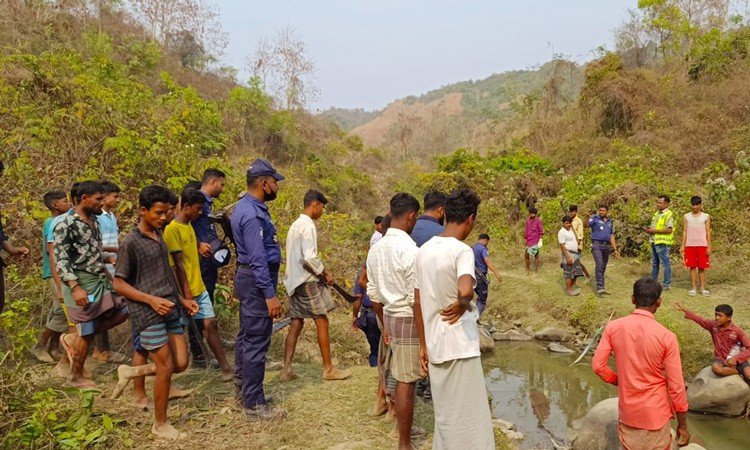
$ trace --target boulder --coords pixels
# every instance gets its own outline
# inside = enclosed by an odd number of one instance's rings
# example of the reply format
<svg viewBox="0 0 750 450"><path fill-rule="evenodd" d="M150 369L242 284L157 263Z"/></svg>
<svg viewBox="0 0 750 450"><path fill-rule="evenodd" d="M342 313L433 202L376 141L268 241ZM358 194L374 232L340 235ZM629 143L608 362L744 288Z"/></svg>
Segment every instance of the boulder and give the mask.
<svg viewBox="0 0 750 450"><path fill-rule="evenodd" d="M522 322L520 320L516 320L512 322L512 323L514 327L519 328L522 326Z"/></svg>
<svg viewBox="0 0 750 450"><path fill-rule="evenodd" d="M570 332L556 328L552 327L548 327L539 332L534 334L534 339L541 340L559 342L567 342L573 340L573 336Z"/></svg>
<svg viewBox="0 0 750 450"><path fill-rule="evenodd" d="M479 327L480 352L484 353L487 352L493 351L495 347L495 342L488 331L484 327Z"/></svg>
<svg viewBox="0 0 750 450"><path fill-rule="evenodd" d="M743 414L750 404L750 387L738 374L726 377L717 377L708 366L701 370L687 387L687 397L690 410L699 412L719 414L729 416L738 416Z"/></svg>
<svg viewBox="0 0 750 450"><path fill-rule="evenodd" d="M525 438L524 434L516 430L516 428L514 424L508 421L501 419L493 419L493 423L494 427L498 429L510 439L513 440L522 440Z"/></svg>
<svg viewBox="0 0 750 450"><path fill-rule="evenodd" d="M615 397L601 401L595 405L586 415L581 422L580 429L573 442L573 450L604 450L612 448L619 448L619 441L617 433L618 415L618 398Z"/></svg>
<svg viewBox="0 0 750 450"><path fill-rule="evenodd" d="M574 351L568 348L563 345L556 342L551 342L548 346L548 350L555 353L568 354L572 354L575 352Z"/></svg>
<svg viewBox="0 0 750 450"><path fill-rule="evenodd" d="M533 339L527 335L516 330L508 330L510 331L492 333L492 338L496 341L530 341Z"/></svg>

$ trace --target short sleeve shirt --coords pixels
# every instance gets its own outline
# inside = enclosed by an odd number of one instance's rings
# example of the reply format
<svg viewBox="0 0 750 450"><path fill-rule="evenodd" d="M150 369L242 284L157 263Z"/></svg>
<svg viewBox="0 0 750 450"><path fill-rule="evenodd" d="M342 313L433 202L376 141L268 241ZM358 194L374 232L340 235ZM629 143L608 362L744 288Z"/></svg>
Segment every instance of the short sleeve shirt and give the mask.
<svg viewBox="0 0 750 450"><path fill-rule="evenodd" d="M156 231L157 239L148 236L136 227L125 238L119 248L117 262L115 270L115 276L122 279L139 291L177 303L177 289L174 281L174 277L168 261L168 250L160 231ZM128 299L128 307L131 322L134 332L140 332L150 326L166 321L180 319L181 313L179 305L172 309L168 316L160 316L150 305Z"/></svg>
<svg viewBox="0 0 750 450"><path fill-rule="evenodd" d="M475 260L475 265L476 269L479 273L486 274L488 270L487 264L485 263L485 259L489 256L489 251L487 247L478 241L473 247L473 252Z"/></svg>
<svg viewBox="0 0 750 450"><path fill-rule="evenodd" d="M602 219L599 215L595 215L589 219L589 226L591 229L591 239L593 240L604 241L609 242L612 235L614 234L615 230L613 221L609 218L606 220Z"/></svg>
<svg viewBox="0 0 750 450"><path fill-rule="evenodd" d="M182 253L182 263L188 279L192 296L197 297L207 290L202 279L200 268L200 261L198 251L198 242L193 227L189 224L184 224L174 220L167 225L164 234L164 240L171 255L175 253ZM174 265L171 257L169 262Z"/></svg>
<svg viewBox="0 0 750 450"><path fill-rule="evenodd" d="M54 219L53 217L49 217L44 221L42 231L42 254L43 258L42 269L42 279L48 279L52 277L49 255L47 251L47 236L51 230Z"/></svg>
<svg viewBox="0 0 750 450"><path fill-rule="evenodd" d="M572 228L568 230L563 227L558 231L558 243L562 245L570 252L578 252L578 241L576 236Z"/></svg>
<svg viewBox="0 0 750 450"><path fill-rule="evenodd" d="M479 315L476 305L472 300L472 311L466 311L456 323L450 324L442 319L440 311L457 300L459 278L467 274L475 279L474 254L470 246L452 237L436 236L419 248L415 265L416 278L415 287L420 291L420 301L423 317L428 357L431 364L440 364L447 361L480 356L477 322Z"/></svg>

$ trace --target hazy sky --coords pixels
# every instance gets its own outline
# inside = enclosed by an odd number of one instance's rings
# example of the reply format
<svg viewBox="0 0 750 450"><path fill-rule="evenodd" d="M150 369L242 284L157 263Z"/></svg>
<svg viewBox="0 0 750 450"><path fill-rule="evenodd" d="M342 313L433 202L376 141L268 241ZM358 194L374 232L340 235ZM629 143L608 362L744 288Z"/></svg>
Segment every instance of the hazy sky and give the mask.
<svg viewBox="0 0 750 450"><path fill-rule="evenodd" d="M625 19L627 9L636 7L636 0L284 0L269 1L216 0L221 10L222 24L230 36L225 62L239 69L241 78L247 78L246 57L253 54L259 39L272 36L281 28L289 24L307 42L310 55L316 63L316 84L320 90L319 100L311 107L322 109L332 106L347 107L381 108L397 98L422 93L452 82L481 78L508 70L529 68L550 60L553 54L562 54L581 62L591 59L593 50L601 45L612 45L614 29Z"/></svg>

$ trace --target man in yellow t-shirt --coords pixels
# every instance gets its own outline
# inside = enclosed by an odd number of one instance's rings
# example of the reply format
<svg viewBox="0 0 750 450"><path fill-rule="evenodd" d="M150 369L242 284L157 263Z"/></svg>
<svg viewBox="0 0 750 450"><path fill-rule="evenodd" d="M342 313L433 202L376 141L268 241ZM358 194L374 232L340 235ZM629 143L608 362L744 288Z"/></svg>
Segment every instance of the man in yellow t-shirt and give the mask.
<svg viewBox="0 0 750 450"><path fill-rule="evenodd" d="M234 380L234 371L229 364L222 346L218 325L212 303L205 285L201 276L197 237L190 221L198 217L206 200L204 195L199 190L186 190L182 192L181 203L181 208L171 223L165 228L164 237L170 256L170 261L185 299L193 299L199 304L199 311L194 317L199 329L203 331L206 341L217 359L222 372L222 380L227 381Z"/></svg>
<svg viewBox="0 0 750 450"><path fill-rule="evenodd" d="M573 230L578 242L578 258L581 262L581 266L584 274L587 279L591 277L582 262L584 231L584 227L582 219L578 215L578 209L577 205L570 205L567 215L572 218L572 230Z"/></svg>

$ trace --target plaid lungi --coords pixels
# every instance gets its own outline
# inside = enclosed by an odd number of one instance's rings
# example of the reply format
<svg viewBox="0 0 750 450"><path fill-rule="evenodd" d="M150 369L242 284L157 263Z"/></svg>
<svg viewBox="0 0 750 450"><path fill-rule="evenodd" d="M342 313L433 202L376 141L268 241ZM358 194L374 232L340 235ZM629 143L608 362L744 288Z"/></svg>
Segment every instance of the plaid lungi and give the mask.
<svg viewBox="0 0 750 450"><path fill-rule="evenodd" d="M419 352L419 340L417 328L413 317L394 317L385 315L386 329L390 339L390 347L392 352L389 369L392 375L397 381L405 383L413 383L424 378L421 372Z"/></svg>
<svg viewBox="0 0 750 450"><path fill-rule="evenodd" d="M573 261L573 264L567 264L567 262L564 255L561 254L561 267L563 270L564 278L574 280L584 276L583 269L579 257L579 253L568 251Z"/></svg>
<svg viewBox="0 0 750 450"><path fill-rule="evenodd" d="M296 288L290 298L290 304L289 306L291 318L314 318L326 315L336 307L333 297L327 287L322 283L317 281L304 283Z"/></svg>

